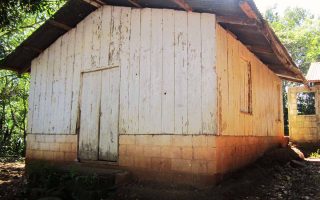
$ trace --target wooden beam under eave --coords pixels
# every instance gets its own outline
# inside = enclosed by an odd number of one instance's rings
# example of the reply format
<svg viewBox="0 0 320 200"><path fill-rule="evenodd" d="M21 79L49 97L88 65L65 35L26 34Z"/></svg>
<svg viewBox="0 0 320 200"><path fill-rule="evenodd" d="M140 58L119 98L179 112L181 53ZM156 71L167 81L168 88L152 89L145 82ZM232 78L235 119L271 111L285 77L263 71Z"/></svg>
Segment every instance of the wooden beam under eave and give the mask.
<svg viewBox="0 0 320 200"><path fill-rule="evenodd" d="M62 23L58 22L54 20L48 20L48 24L49 23L54 26L58 28L63 30L68 31L72 29L73 28L69 26Z"/></svg>
<svg viewBox="0 0 320 200"><path fill-rule="evenodd" d="M40 54L40 52L41 54L43 50L33 47L29 46L23 46L24 49L33 51Z"/></svg>
<svg viewBox="0 0 320 200"><path fill-rule="evenodd" d="M136 7L141 8L142 8L142 6L136 2L138 1L136 0L129 0L127 1Z"/></svg>
<svg viewBox="0 0 320 200"><path fill-rule="evenodd" d="M192 7L187 3L183 0L170 0L175 3L181 8L188 12L192 12Z"/></svg>
<svg viewBox="0 0 320 200"><path fill-rule="evenodd" d="M260 26L260 25L256 20L250 19L239 18L228 16L216 16L216 20L218 23L234 25L251 26Z"/></svg>
<svg viewBox="0 0 320 200"><path fill-rule="evenodd" d="M239 6L241 9L246 15L248 17L251 19L259 20L258 16L257 15L252 9L249 3L245 0L239 2Z"/></svg>
<svg viewBox="0 0 320 200"><path fill-rule="evenodd" d="M295 82L304 83L304 81L300 79L291 77L292 76L288 76L280 74L275 74L282 79L289 81Z"/></svg>
<svg viewBox="0 0 320 200"><path fill-rule="evenodd" d="M260 46L258 46L246 45L247 48L251 51L255 53L264 54L270 55L274 55L274 51L273 53L272 49Z"/></svg>

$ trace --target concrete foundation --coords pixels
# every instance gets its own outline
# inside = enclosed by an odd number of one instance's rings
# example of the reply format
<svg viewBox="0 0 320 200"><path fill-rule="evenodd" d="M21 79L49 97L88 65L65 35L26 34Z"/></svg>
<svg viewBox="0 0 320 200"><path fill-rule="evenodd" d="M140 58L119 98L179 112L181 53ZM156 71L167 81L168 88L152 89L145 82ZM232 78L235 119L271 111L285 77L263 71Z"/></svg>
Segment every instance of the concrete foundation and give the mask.
<svg viewBox="0 0 320 200"><path fill-rule="evenodd" d="M266 151L271 148L279 146L284 142L284 137L265 137L243 136L224 136L202 135L120 135L119 140L119 159L115 166L128 170L137 178L142 180L164 182L192 185L210 185L215 183L223 178L223 176L254 161ZM35 135L29 134L28 138L27 159L34 159L60 161L77 161L77 139L76 135Z"/></svg>

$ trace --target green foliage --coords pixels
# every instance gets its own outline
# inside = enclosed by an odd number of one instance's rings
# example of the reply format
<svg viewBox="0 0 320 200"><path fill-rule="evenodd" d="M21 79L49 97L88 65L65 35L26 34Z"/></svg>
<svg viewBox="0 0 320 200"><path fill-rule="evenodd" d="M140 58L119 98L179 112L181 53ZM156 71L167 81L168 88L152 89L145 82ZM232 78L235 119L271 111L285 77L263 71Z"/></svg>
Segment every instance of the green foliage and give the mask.
<svg viewBox="0 0 320 200"><path fill-rule="evenodd" d="M2 59L12 51L47 19L55 13L57 9L61 7L64 4L65 0L17 0L2 0L0 3L0 60Z"/></svg>
<svg viewBox="0 0 320 200"><path fill-rule="evenodd" d="M278 37L287 49L290 54L295 62L303 73L306 74L311 62L320 61L320 19L316 17L310 13L306 10L301 8L287 8L284 13L280 15L277 11L276 6L266 11L265 16L266 20L268 21ZM284 122L285 134L288 134L288 115L287 96L286 89L297 84L295 83L284 81L283 88L283 100Z"/></svg>
<svg viewBox="0 0 320 200"><path fill-rule="evenodd" d="M310 158L320 158L320 149L316 149L318 150L316 152L312 152L310 155Z"/></svg>
<svg viewBox="0 0 320 200"><path fill-rule="evenodd" d="M21 75L11 71L2 70L0 73L0 156L15 155L24 156L26 132L26 120L28 104L29 80L29 74L25 74ZM12 0L2 0L0 3L0 61L11 52L46 20L51 16L64 4L65 0Z"/></svg>
<svg viewBox="0 0 320 200"><path fill-rule="evenodd" d="M306 75L311 62L319 61L320 57L320 19L316 17L310 13L306 10L301 8L287 8L282 16L277 12L275 7L266 11L265 17L269 22L271 26L281 41L285 46L287 48L293 59L297 64L302 72Z"/></svg>
<svg viewBox="0 0 320 200"><path fill-rule="evenodd" d="M315 93L313 92L302 92L297 94L297 107L298 115L315 115Z"/></svg>
<svg viewBox="0 0 320 200"><path fill-rule="evenodd" d="M28 96L29 88L29 74L20 75L12 72L3 70L4 71L0 71L0 136L0 154L5 155L22 155L24 150L24 146L26 133L26 119L28 104L27 100Z"/></svg>

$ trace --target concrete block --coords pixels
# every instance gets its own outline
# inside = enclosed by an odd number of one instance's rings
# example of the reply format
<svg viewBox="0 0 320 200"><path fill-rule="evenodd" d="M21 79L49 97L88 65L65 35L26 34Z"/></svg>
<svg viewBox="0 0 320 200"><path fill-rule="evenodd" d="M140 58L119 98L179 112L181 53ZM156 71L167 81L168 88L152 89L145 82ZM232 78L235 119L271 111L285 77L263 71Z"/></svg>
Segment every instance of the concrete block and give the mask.
<svg viewBox="0 0 320 200"><path fill-rule="evenodd" d="M158 146L144 146L143 152L143 156L148 157L160 157L160 147Z"/></svg>
<svg viewBox="0 0 320 200"><path fill-rule="evenodd" d="M136 140L135 135L120 135L119 138L119 144L127 144L125 145L130 144L135 144L136 142Z"/></svg>
<svg viewBox="0 0 320 200"><path fill-rule="evenodd" d="M122 144L120 145L119 146L119 155L122 156L122 155L125 156L127 155L127 145Z"/></svg>
<svg viewBox="0 0 320 200"><path fill-rule="evenodd" d="M129 156L143 156L143 150L144 146L130 145L126 145L126 155Z"/></svg>
<svg viewBox="0 0 320 200"><path fill-rule="evenodd" d="M150 169L151 167L151 158L147 157L134 157L134 167L139 168Z"/></svg>
<svg viewBox="0 0 320 200"><path fill-rule="evenodd" d="M49 150L54 151L59 151L59 143L52 143L48 144L49 146Z"/></svg>
<svg viewBox="0 0 320 200"><path fill-rule="evenodd" d="M46 135L45 138L45 142L48 143L54 143L55 141L55 135Z"/></svg>
<svg viewBox="0 0 320 200"><path fill-rule="evenodd" d="M164 158L182 158L182 152L181 147L161 147L161 157Z"/></svg>
<svg viewBox="0 0 320 200"><path fill-rule="evenodd" d="M49 150L50 150L49 145L49 143L41 142L39 143L40 147L40 150L44 151Z"/></svg>
<svg viewBox="0 0 320 200"><path fill-rule="evenodd" d="M152 138L153 141L152 142L154 145L159 146L171 146L172 144L172 136L170 135L158 135L160 136L154 135Z"/></svg>
<svg viewBox="0 0 320 200"><path fill-rule="evenodd" d="M71 152L77 152L77 150L78 144L76 143L72 143L71 146Z"/></svg>
<svg viewBox="0 0 320 200"><path fill-rule="evenodd" d="M215 148L205 147L196 147L192 150L194 150L193 155L194 159L201 160L215 160L216 156L216 150Z"/></svg>
<svg viewBox="0 0 320 200"><path fill-rule="evenodd" d="M207 136L207 143L208 147L216 147L216 140L217 136Z"/></svg>
<svg viewBox="0 0 320 200"><path fill-rule="evenodd" d="M163 172L170 171L171 169L171 159L167 158L151 158L151 169L155 171L159 171Z"/></svg>
<svg viewBox="0 0 320 200"><path fill-rule="evenodd" d="M172 159L172 165L171 169L174 171L180 172L184 172L191 173L192 171L192 162L191 160L179 159Z"/></svg>
<svg viewBox="0 0 320 200"><path fill-rule="evenodd" d="M136 143L137 145L152 146L154 145L153 136L151 135L137 135L136 138Z"/></svg>
<svg viewBox="0 0 320 200"><path fill-rule="evenodd" d="M172 138L172 144L173 146L184 147L192 147L192 136L190 135L173 135Z"/></svg>
<svg viewBox="0 0 320 200"><path fill-rule="evenodd" d="M36 141L36 135L34 134L27 134L27 142L32 142Z"/></svg>
<svg viewBox="0 0 320 200"><path fill-rule="evenodd" d="M38 142L45 142L45 136L47 135L37 134L36 135L35 141L36 140Z"/></svg>
<svg viewBox="0 0 320 200"><path fill-rule="evenodd" d="M72 146L68 143L60 143L59 146L59 151L64 152L71 152Z"/></svg>
<svg viewBox="0 0 320 200"><path fill-rule="evenodd" d="M208 136L204 135L200 135L196 136L193 136L192 139L192 146L195 147L207 147L208 144L207 141Z"/></svg>
<svg viewBox="0 0 320 200"><path fill-rule="evenodd" d="M64 161L75 161L77 158L77 153L73 152L66 152L64 157Z"/></svg>
<svg viewBox="0 0 320 200"><path fill-rule="evenodd" d="M192 172L195 174L207 174L208 172L208 168L207 161L205 160L192 160Z"/></svg>
<svg viewBox="0 0 320 200"><path fill-rule="evenodd" d="M64 159L64 152L56 151L54 153L54 160L57 161L63 161Z"/></svg>
<svg viewBox="0 0 320 200"><path fill-rule="evenodd" d="M69 135L67 135L66 138L66 142L71 143L77 143L77 135L71 134Z"/></svg>
<svg viewBox="0 0 320 200"><path fill-rule="evenodd" d="M207 163L207 167L208 171L207 172L208 174L212 174L212 175L216 173L217 173L217 169L216 162L218 161L214 160L216 161L208 161Z"/></svg>
<svg viewBox="0 0 320 200"><path fill-rule="evenodd" d="M119 156L119 165L122 166L126 166L130 167L134 166L134 157L130 156Z"/></svg>
<svg viewBox="0 0 320 200"><path fill-rule="evenodd" d="M54 160L54 152L52 151L43 151L43 159L46 160Z"/></svg>
<svg viewBox="0 0 320 200"><path fill-rule="evenodd" d="M62 143L67 142L67 138L66 140L67 136L68 135L57 135L59 134L55 135L56 142L58 143Z"/></svg>
<svg viewBox="0 0 320 200"><path fill-rule="evenodd" d="M181 148L182 152L182 158L184 159L188 159L192 160L193 158L193 148L191 147L183 147Z"/></svg>

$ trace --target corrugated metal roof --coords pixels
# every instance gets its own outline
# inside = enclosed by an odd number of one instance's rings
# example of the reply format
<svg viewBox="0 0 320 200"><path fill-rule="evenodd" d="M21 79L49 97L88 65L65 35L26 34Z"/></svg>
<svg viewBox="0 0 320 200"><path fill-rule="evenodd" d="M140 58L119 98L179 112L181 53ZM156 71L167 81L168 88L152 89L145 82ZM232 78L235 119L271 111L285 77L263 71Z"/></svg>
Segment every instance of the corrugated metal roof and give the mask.
<svg viewBox="0 0 320 200"><path fill-rule="evenodd" d="M310 82L320 82L320 62L314 62L316 63L311 63L311 64L309 68L308 72L306 76L307 81Z"/></svg>
<svg viewBox="0 0 320 200"><path fill-rule="evenodd" d="M85 17L99 7L86 2L92 2L96 5L103 3L110 5L134 7L169 8L171 9L182 10L187 8L180 5L185 5L193 11L198 12L214 13L217 17L217 21L226 29L231 32L252 52L275 73L280 77L286 79L299 82L306 82L304 77L286 50L262 16L258 10L253 0L69 0L51 19L46 22L38 29L8 56L4 60L0 61L0 68L14 70L20 72L28 71L32 60L36 57L59 37L68 31L68 27L73 28Z"/></svg>

